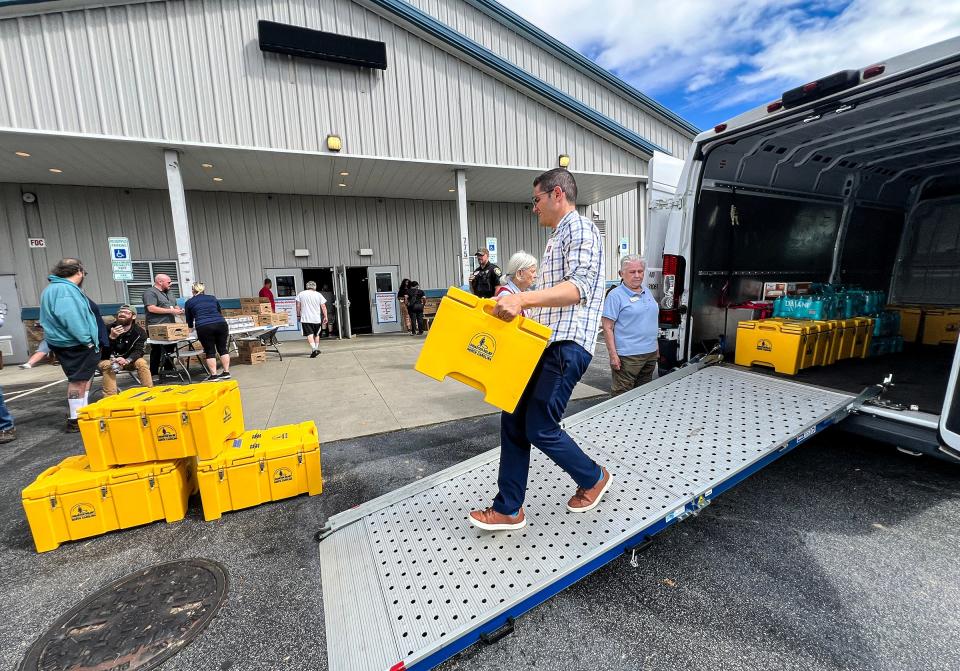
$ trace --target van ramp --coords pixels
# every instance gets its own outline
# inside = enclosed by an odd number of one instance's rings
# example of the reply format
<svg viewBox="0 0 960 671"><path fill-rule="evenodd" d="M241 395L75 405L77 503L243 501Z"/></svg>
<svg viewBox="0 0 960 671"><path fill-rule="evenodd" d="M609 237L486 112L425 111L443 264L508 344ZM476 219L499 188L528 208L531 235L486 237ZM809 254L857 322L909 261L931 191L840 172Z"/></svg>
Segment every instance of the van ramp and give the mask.
<svg viewBox="0 0 960 671"><path fill-rule="evenodd" d="M721 366L690 366L566 419L565 428L597 462L606 465L615 479L600 505L588 514L568 513L565 504L576 488L568 476L534 447L531 463L524 530L508 532L482 532L466 522L469 510L488 506L496 491L499 450L493 450L330 518L321 533L319 547L329 667L332 671L429 669L479 640L491 641L510 630L513 619L669 526L709 504L711 499L847 414L859 399L854 396Z"/></svg>

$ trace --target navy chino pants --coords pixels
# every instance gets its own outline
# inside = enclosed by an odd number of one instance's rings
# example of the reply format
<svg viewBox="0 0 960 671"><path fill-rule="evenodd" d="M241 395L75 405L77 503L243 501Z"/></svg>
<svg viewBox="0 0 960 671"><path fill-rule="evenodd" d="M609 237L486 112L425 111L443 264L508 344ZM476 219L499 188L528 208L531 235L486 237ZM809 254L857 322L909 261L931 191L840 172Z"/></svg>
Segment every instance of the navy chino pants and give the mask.
<svg viewBox="0 0 960 671"><path fill-rule="evenodd" d="M591 488L602 478L602 471L560 427L560 422L573 390L590 363L592 356L573 340L551 343L546 349L513 413L501 413L501 451L498 480L499 491L494 500L493 509L502 514L515 515L523 504L527 487L531 444L536 446L572 477L578 487Z"/></svg>

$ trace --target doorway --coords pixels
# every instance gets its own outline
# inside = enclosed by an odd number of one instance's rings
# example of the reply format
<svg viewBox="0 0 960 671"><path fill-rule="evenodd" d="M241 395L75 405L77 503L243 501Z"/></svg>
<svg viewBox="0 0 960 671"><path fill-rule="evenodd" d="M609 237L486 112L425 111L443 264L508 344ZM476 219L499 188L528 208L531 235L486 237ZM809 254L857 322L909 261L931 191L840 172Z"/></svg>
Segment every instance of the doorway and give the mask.
<svg viewBox="0 0 960 671"><path fill-rule="evenodd" d="M0 329L0 347L0 351L4 351L4 365L24 363L28 357L28 350L25 332L21 318L21 312L15 275L0 275L0 311L5 311L5 324Z"/></svg>
<svg viewBox="0 0 960 671"><path fill-rule="evenodd" d="M340 331L340 322L335 291L334 268L330 267L303 268L303 276L304 286L311 281L315 282L318 290L323 296L326 301L326 305L329 331L331 337L343 337Z"/></svg>
<svg viewBox="0 0 960 671"><path fill-rule="evenodd" d="M355 334L372 334L372 322L369 298L367 266L346 267L347 293L349 304L349 313L351 332Z"/></svg>

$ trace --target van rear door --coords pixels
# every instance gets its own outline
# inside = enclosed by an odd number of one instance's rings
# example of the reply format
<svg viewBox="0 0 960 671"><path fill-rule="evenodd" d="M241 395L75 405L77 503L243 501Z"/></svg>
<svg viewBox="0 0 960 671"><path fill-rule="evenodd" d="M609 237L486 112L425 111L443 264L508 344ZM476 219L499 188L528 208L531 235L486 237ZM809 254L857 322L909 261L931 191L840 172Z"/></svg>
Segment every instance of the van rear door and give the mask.
<svg viewBox="0 0 960 671"><path fill-rule="evenodd" d="M943 407L941 412L939 428L941 441L955 456L960 457L960 384L957 377L960 376L960 342L958 342L954 357L946 394Z"/></svg>
<svg viewBox="0 0 960 671"><path fill-rule="evenodd" d="M654 152L648 171L648 215L646 229L643 233L644 245L643 252L646 265L646 273L645 284L659 303L662 297L662 262L664 246L670 213L680 209L681 198L677 191L680 175L684 165L683 161L661 152Z"/></svg>

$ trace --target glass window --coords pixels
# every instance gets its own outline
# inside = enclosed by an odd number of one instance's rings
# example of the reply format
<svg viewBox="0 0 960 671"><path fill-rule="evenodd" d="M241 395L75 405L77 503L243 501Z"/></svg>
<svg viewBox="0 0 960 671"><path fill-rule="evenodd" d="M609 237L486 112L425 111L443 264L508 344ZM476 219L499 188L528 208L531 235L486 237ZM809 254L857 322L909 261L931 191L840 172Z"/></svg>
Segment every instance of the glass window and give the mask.
<svg viewBox="0 0 960 671"><path fill-rule="evenodd" d="M277 275L275 284L276 294L279 298L296 297L296 285L294 276L290 275Z"/></svg>
<svg viewBox="0 0 960 671"><path fill-rule="evenodd" d="M379 292L393 292L392 276L391 273L375 273L376 291Z"/></svg>

